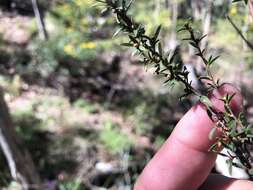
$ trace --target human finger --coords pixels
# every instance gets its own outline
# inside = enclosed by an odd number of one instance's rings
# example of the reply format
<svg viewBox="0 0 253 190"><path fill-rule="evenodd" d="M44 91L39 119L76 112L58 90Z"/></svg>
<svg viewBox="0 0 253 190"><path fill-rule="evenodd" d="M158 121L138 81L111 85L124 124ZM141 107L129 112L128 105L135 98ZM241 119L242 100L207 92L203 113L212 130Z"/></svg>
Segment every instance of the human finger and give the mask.
<svg viewBox="0 0 253 190"><path fill-rule="evenodd" d="M135 190L195 190L204 182L212 168L216 158L216 154L208 151L210 147L215 141L208 138L209 133L213 129L214 124L207 114L205 106L199 103L189 110L179 122L171 135L145 168L136 183ZM238 90L230 85L226 84L212 94L210 98L217 109L223 109L223 103L218 99L227 94L235 94L231 105L232 109L236 112L241 109L242 98Z"/></svg>

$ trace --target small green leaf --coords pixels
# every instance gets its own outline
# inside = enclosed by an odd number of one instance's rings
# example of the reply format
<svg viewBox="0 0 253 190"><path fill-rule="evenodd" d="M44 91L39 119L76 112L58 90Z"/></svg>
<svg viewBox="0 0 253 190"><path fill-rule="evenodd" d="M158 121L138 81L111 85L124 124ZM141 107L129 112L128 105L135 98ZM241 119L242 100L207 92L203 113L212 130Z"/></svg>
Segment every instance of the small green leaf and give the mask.
<svg viewBox="0 0 253 190"><path fill-rule="evenodd" d="M233 98L236 94L236 93L231 94L233 95L228 95L227 98L228 103L232 103L231 102Z"/></svg>
<svg viewBox="0 0 253 190"><path fill-rule="evenodd" d="M157 39L160 33L162 25L161 27L161 25L159 26L158 27L156 30L155 34L153 38L156 39Z"/></svg>
<svg viewBox="0 0 253 190"><path fill-rule="evenodd" d="M189 42L190 45L196 48L198 48L198 45L194 42Z"/></svg>
<svg viewBox="0 0 253 190"><path fill-rule="evenodd" d="M211 148L210 146L209 151L216 152L217 152L217 146L218 146L216 142L215 144L211 145Z"/></svg>
<svg viewBox="0 0 253 190"><path fill-rule="evenodd" d="M211 101L210 100L207 96L201 96L199 100L201 100L199 101L208 107L212 107L213 106Z"/></svg>
<svg viewBox="0 0 253 190"><path fill-rule="evenodd" d="M213 57L212 55L211 55L208 60L208 65L212 65L220 56Z"/></svg>
<svg viewBox="0 0 253 190"><path fill-rule="evenodd" d="M133 42L136 43L138 43L137 39L133 36L129 35L129 39Z"/></svg>
<svg viewBox="0 0 253 190"><path fill-rule="evenodd" d="M191 41L193 39L189 38L184 38L181 40L186 41Z"/></svg>
<svg viewBox="0 0 253 190"><path fill-rule="evenodd" d="M113 34L113 38L117 36L122 30L122 28L120 28Z"/></svg>
<svg viewBox="0 0 253 190"><path fill-rule="evenodd" d="M211 77L207 76L200 76L199 79L202 80L207 80L211 81L212 80Z"/></svg>
<svg viewBox="0 0 253 190"><path fill-rule="evenodd" d="M178 33L184 31L188 29L185 27L183 27L177 30Z"/></svg>
<svg viewBox="0 0 253 190"><path fill-rule="evenodd" d="M130 1L127 6L126 9L126 11L128 11L133 3L134 0L130 0Z"/></svg>
<svg viewBox="0 0 253 190"><path fill-rule="evenodd" d="M231 122L229 124L230 131L229 134L233 137L238 135L237 128L237 124L235 120L231 120Z"/></svg>
<svg viewBox="0 0 253 190"><path fill-rule="evenodd" d="M199 38L199 42L200 41L207 37L207 35L203 35L203 36Z"/></svg>
<svg viewBox="0 0 253 190"><path fill-rule="evenodd" d="M134 46L130 43L122 43L121 46L131 47Z"/></svg>

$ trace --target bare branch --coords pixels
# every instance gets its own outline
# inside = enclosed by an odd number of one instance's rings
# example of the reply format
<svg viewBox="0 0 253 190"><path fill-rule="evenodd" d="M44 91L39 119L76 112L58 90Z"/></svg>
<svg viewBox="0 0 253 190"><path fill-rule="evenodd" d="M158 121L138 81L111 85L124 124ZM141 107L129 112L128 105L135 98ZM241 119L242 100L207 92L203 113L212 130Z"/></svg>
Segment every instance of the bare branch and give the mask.
<svg viewBox="0 0 253 190"><path fill-rule="evenodd" d="M233 27L243 40L252 51L253 51L253 44L247 40L245 36L243 35L241 31L232 20L228 15L227 17L228 21L230 22Z"/></svg>
<svg viewBox="0 0 253 190"><path fill-rule="evenodd" d="M37 0L31 0L34 13L36 20L37 25L40 38L44 40L47 40L48 39L48 35L46 30L44 21L41 13L39 8Z"/></svg>

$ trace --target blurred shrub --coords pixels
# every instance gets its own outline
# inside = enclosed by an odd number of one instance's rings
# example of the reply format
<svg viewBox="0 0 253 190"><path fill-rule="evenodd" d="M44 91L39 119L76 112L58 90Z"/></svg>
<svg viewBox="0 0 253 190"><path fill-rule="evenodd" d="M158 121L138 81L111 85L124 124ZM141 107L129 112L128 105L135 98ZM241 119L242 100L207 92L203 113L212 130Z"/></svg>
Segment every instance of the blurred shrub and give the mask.
<svg viewBox="0 0 253 190"><path fill-rule="evenodd" d="M36 71L40 73L43 77L47 77L51 73L61 66L60 64L61 60L67 60L72 59L77 61L82 60L80 61L89 60L95 58L96 52L96 44L93 42L85 42L84 39L82 41L80 34L74 32L64 36L64 35L59 36L48 41L35 41L30 48L33 59L28 69L32 72ZM77 43L81 41L80 45Z"/></svg>
<svg viewBox="0 0 253 190"><path fill-rule="evenodd" d="M44 77L48 76L60 67L62 67L61 62L62 60L72 62L77 62L90 60L95 58L99 50L96 40L91 35L93 32L93 28L98 26L97 22L97 18L92 18L94 11L98 10L91 7L91 5L96 1L90 0L77 0L73 1L65 0L57 1L56 5L52 9L48 16L47 14L46 21L47 27L50 33L50 39L47 41L43 41L36 39L30 44L29 49L31 54L33 58L28 68L28 72L35 72L39 73Z"/></svg>
<svg viewBox="0 0 253 190"><path fill-rule="evenodd" d="M94 0L62 0L52 9L52 13L55 17L59 19L60 22L64 25L65 25L67 30L72 31L87 32L91 26L95 25L97 21L96 20L91 18L93 16L98 15L100 9L96 7L92 7L92 5L96 3L95 2Z"/></svg>
<svg viewBox="0 0 253 190"><path fill-rule="evenodd" d="M117 125L113 124L111 121L107 121L105 124L104 128L101 132L100 135L100 139L101 141L110 152L114 154L119 153L121 153L126 150L129 149L132 144L129 138L126 134L124 134L119 130Z"/></svg>
<svg viewBox="0 0 253 190"><path fill-rule="evenodd" d="M94 105L90 103L83 99L79 99L77 100L73 103L73 105L74 107L83 109L84 111L88 113L92 113L96 111L97 109Z"/></svg>
<svg viewBox="0 0 253 190"><path fill-rule="evenodd" d="M124 101L121 101L119 105L122 109L124 116L130 120L134 127L134 132L139 135L143 135L151 137L157 136L154 134L154 130L159 129L166 129L163 131L167 131L162 135L166 136L169 132L169 126L168 121L172 121L174 116L173 113L173 108L180 108L176 111L182 112L188 109L188 103L182 101L180 106L176 101L179 96L180 98L181 92L181 85L175 85L172 90L168 86L160 85L152 87L149 89L142 89L141 94L136 93L134 94L128 94L128 99Z"/></svg>
<svg viewBox="0 0 253 190"><path fill-rule="evenodd" d="M25 108L15 110L14 114L13 112L12 115L13 121L16 127L16 131L20 137L21 137L26 141L30 141L33 137L33 135L34 131L40 129L42 126L43 125L41 120L37 118L34 114L34 110L32 105L27 105L23 107Z"/></svg>
<svg viewBox="0 0 253 190"><path fill-rule="evenodd" d="M33 58L26 71L29 73L30 72L36 72L40 73L43 77L46 77L56 69L58 65L58 59L60 55L60 51L58 48L57 40L55 38L54 40L50 40L45 42L40 40L36 41L29 47L30 49L31 54Z"/></svg>
<svg viewBox="0 0 253 190"><path fill-rule="evenodd" d="M1 86L5 91L7 93L6 96L19 96L21 91L23 81L22 80L19 75L17 75L17 74L13 76L13 78L5 76L1 76L0 74L0 82Z"/></svg>
<svg viewBox="0 0 253 190"><path fill-rule="evenodd" d="M62 182L64 183L59 184L59 190L83 190L84 188L83 189L81 180L77 179L73 179L73 180Z"/></svg>
<svg viewBox="0 0 253 190"><path fill-rule="evenodd" d="M146 29L148 33L152 32L156 26L157 27L158 25L162 25L164 31L168 30L171 25L171 14L170 9L166 8L166 6L162 3L160 2L158 3L161 3L160 8L156 10L156 6L157 2L156 1L146 0L140 0L136 2L135 5L132 10L132 13L138 22L140 22L146 25ZM152 14L146 14L150 12L152 12Z"/></svg>
<svg viewBox="0 0 253 190"><path fill-rule="evenodd" d="M134 108L130 114L130 120L133 121L134 126L136 126L135 130L137 134L141 135L145 135L150 133L153 128L159 123L159 120L155 118L156 106L158 105L142 102L144 103L141 103Z"/></svg>
<svg viewBox="0 0 253 190"><path fill-rule="evenodd" d="M224 47L230 48L230 50L233 50L238 47L238 45L240 45L239 39L236 33L237 32L226 32L229 31L234 31L233 27L231 25L228 21L223 19L218 19L216 23L215 28L214 30L216 35L213 37L215 37L212 42L214 44L219 47ZM229 41L230 45L229 47L227 45L227 44ZM239 42L239 44L237 43Z"/></svg>
<svg viewBox="0 0 253 190"><path fill-rule="evenodd" d="M55 2L51 9L45 18L47 28L49 32L50 38L48 41L43 41L36 39L29 45L29 48L32 59L28 67L24 67L25 72L32 73L39 73L43 77L47 77L56 71L60 70L67 76L70 74L68 69L64 68L63 62L72 64L77 62L81 68L82 66L81 62L90 62L98 58L101 53L105 51L117 51L122 49L115 45L116 40L121 41L123 37L119 37L111 40L111 37L115 31L113 30L115 23L110 14L106 11L101 14L103 7L99 6L91 6L97 2L94 0L60 0ZM170 11L162 5L160 11L157 11L158 15L154 16L153 14L146 14L147 11L152 11L156 4L152 1L143 1L137 2L132 12L138 20L146 24L149 32L155 27L160 24L162 24L166 32L170 26ZM34 26L30 28L34 31ZM157 23L154 26L154 21ZM89 67L84 69L90 69Z"/></svg>

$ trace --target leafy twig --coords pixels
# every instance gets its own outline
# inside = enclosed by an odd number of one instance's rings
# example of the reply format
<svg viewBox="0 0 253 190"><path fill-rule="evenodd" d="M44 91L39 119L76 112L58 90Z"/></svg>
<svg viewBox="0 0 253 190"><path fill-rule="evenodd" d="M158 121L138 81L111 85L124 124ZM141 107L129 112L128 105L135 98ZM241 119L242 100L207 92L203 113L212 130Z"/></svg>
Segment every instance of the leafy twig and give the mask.
<svg viewBox="0 0 253 190"><path fill-rule="evenodd" d="M164 53L161 41L160 42L159 35L161 30L161 26L157 27L153 35L146 34L145 27L141 24L136 22L128 15L128 11L133 1L121 0L96 0L103 4L108 8L112 10L116 17L118 25L120 26L120 31L124 32L129 38L129 42L122 44L128 47L134 48L136 52L141 58L140 62L146 65L151 64L155 69L155 73L166 78L165 83L177 81L184 85L184 97L191 94L197 96L201 102L207 107L207 113L216 125L213 131L210 131L209 138L214 138L215 129L221 131L222 135L216 138L216 142L210 148L211 151L219 151L221 147L225 147L234 152L236 155L227 154L228 162L230 166L239 164L234 163L234 159L237 158L241 161L242 165L241 167L249 171L251 170L251 155L248 146L253 142L252 125L247 122L243 114L241 112L237 117L230 108L230 105L234 95L227 95L220 100L224 102L224 112L220 112L213 107L212 103L209 99L206 94L202 94L192 87L191 82L188 78L189 73L184 65L180 62L176 62L177 50L172 55ZM206 49L201 49L200 44L201 40L205 38L205 35L198 37L189 23L187 23L178 31L185 31L190 35L185 39L196 49L196 55L202 59L206 70L206 75L199 78L201 80L206 80L207 82L206 93L211 90L217 89L220 85L219 80L215 80L210 68L213 63L218 59L218 56L212 56L206 57ZM244 38L248 45L253 49L253 45ZM239 34L243 36L238 28L235 25L235 29L239 31ZM229 17L230 22L234 24Z"/></svg>
<svg viewBox="0 0 253 190"><path fill-rule="evenodd" d="M163 50L161 41L158 38L161 30L161 26L158 27L152 36L148 36L144 27L140 24L133 21L133 20L127 13L133 1L128 2L125 0L118 1L116 0L98 0L112 10L115 15L120 28L116 33L123 32L127 34L129 38L128 42L121 45L129 47L135 48L135 54L139 55L143 58L140 62L146 65L153 65L155 69L155 74L165 77L165 83L176 81L181 82L184 86L184 93L183 97L193 94L197 95L199 94L191 85L191 81L189 81L188 76L189 73L182 63L176 62L177 50L172 54L166 54Z"/></svg>

